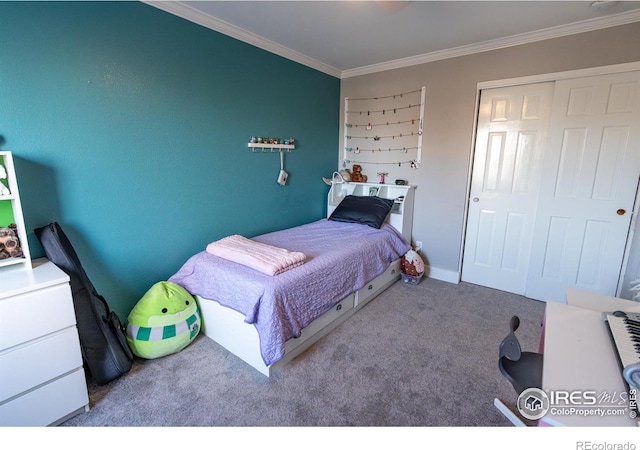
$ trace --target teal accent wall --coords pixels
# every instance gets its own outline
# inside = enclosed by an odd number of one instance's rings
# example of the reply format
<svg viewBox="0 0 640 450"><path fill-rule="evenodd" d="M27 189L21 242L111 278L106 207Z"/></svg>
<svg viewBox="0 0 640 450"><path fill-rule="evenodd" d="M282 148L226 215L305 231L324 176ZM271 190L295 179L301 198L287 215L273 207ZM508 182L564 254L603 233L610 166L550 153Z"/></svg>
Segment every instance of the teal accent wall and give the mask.
<svg viewBox="0 0 640 450"><path fill-rule="evenodd" d="M172 15L142 2L0 2L2 37L0 48L0 149L13 151L31 252L35 258L44 255L32 229L58 220L69 237L95 286L123 320L152 284L168 279L191 255L203 250L209 242L237 232L248 237L321 219L325 214L327 187L320 178L332 174L338 154L340 80ZM286 187L276 183L281 161L277 153L254 153L246 146L251 136L294 137L298 148L285 155L285 170L290 174Z"/></svg>

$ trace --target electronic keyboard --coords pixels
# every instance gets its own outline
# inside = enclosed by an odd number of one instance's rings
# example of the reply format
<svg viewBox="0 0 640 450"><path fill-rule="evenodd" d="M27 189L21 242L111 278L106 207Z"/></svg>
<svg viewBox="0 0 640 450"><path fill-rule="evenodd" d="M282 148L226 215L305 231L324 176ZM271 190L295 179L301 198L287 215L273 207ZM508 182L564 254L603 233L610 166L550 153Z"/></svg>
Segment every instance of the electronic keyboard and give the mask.
<svg viewBox="0 0 640 450"><path fill-rule="evenodd" d="M619 311L615 311L610 313L605 313L605 319L613 338L615 350L622 367L623 375L630 388L640 389L640 313L636 313Z"/></svg>

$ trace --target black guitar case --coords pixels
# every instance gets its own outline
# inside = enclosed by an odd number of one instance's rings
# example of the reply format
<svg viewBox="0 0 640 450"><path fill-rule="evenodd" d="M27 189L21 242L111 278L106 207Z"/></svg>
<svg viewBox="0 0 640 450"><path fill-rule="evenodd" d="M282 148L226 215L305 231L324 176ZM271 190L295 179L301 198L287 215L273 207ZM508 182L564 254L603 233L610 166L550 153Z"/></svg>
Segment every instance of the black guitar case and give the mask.
<svg viewBox="0 0 640 450"><path fill-rule="evenodd" d="M76 253L71 243L57 222L53 222L34 231L42 246L48 259L69 275L72 294L83 359L92 379L99 385L104 385L126 373L132 368L133 355L128 345L124 328L119 318L109 307L105 299L97 293L93 285L86 274Z"/></svg>

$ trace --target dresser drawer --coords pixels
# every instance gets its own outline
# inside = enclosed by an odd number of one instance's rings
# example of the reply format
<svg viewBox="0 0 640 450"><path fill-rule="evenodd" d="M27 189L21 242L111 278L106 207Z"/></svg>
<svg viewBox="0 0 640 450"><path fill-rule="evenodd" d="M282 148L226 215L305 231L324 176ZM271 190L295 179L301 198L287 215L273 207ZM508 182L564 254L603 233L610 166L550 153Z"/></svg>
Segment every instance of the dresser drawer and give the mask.
<svg viewBox="0 0 640 450"><path fill-rule="evenodd" d="M400 277L400 260L396 260L387 268L385 272L370 282L366 284L363 288L356 292L355 305L357 307L361 307L388 286Z"/></svg>
<svg viewBox="0 0 640 450"><path fill-rule="evenodd" d="M44 385L8 402L0 403L0 426L45 426L53 424L75 412L88 409L88 397L84 372L81 368L48 384Z"/></svg>
<svg viewBox="0 0 640 450"><path fill-rule="evenodd" d="M69 283L63 283L0 300L0 351L59 330L75 325L76 320Z"/></svg>
<svg viewBox="0 0 640 450"><path fill-rule="evenodd" d="M6 351L0 353L0 402L4 401L30 389L74 370L82 366L82 361L77 328L73 326L62 331L51 334L43 338L30 341L26 344L14 347Z"/></svg>

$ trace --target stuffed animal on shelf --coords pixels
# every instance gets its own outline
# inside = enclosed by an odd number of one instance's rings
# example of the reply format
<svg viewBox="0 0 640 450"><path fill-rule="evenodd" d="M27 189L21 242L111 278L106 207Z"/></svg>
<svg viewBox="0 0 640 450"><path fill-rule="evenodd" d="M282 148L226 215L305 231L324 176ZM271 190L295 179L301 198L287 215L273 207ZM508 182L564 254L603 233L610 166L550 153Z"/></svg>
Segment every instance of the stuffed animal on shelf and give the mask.
<svg viewBox="0 0 640 450"><path fill-rule="evenodd" d="M0 227L0 260L10 258L10 257L19 258L24 256L17 233L17 228L16 224L11 224L7 227Z"/></svg>
<svg viewBox="0 0 640 450"><path fill-rule="evenodd" d="M362 169L360 165L354 164L352 167L351 181L356 182L363 182L363 183L367 181L367 176L362 174Z"/></svg>
<svg viewBox="0 0 640 450"><path fill-rule="evenodd" d="M191 343L199 333L201 326L201 318L195 298L182 287L172 282L164 281L153 285L138 302L129 315L126 330L127 340L133 353L142 358L149 359L159 358L170 354L179 352Z"/></svg>
<svg viewBox="0 0 640 450"><path fill-rule="evenodd" d="M351 174L349 170L347 169L343 169L338 172L344 182L348 182L352 181L351 178ZM332 179L326 177L322 177L322 178L326 185L332 186ZM334 177L335 177L337 173L335 171L334 173Z"/></svg>
<svg viewBox="0 0 640 450"><path fill-rule="evenodd" d="M339 172L345 182L352 182L351 173L348 169L342 169L344 170L340 170Z"/></svg>

